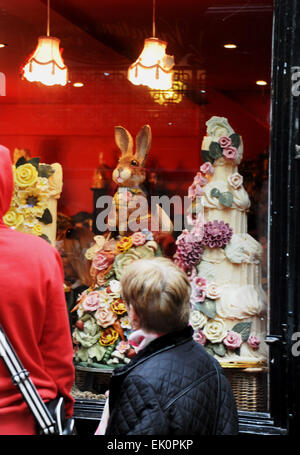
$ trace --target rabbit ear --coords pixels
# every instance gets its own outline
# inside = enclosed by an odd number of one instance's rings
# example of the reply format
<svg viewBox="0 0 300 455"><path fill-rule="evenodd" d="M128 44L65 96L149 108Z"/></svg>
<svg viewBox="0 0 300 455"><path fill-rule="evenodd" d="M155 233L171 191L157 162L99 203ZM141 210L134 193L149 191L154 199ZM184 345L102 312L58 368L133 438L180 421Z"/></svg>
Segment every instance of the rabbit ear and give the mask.
<svg viewBox="0 0 300 455"><path fill-rule="evenodd" d="M139 132L136 138L136 154L141 164L144 164L148 155L151 145L152 137L151 133L151 129L149 125L144 125Z"/></svg>
<svg viewBox="0 0 300 455"><path fill-rule="evenodd" d="M115 141L122 154L125 154L129 152L132 152L133 146L133 140L131 135L126 129L121 126L115 126Z"/></svg>

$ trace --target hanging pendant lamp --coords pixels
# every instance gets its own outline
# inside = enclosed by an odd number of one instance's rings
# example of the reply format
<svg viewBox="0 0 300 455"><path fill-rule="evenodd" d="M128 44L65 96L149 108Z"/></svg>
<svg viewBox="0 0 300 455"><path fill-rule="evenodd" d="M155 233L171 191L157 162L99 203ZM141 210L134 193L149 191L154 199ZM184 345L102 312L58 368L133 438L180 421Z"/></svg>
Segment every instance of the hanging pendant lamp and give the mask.
<svg viewBox="0 0 300 455"><path fill-rule="evenodd" d="M144 40L144 47L139 57L128 69L128 80L135 85L146 85L152 89L163 90L167 90L171 88L173 74L172 69L174 65L174 60L173 56L167 55L166 52L167 42L160 40L155 37L155 0L153 0L153 37Z"/></svg>
<svg viewBox="0 0 300 455"><path fill-rule="evenodd" d="M34 52L29 58L23 69L23 78L24 78L31 82L39 82L48 86L59 85L66 86L68 79L68 72L67 68L64 64L59 46L60 40L57 38L50 36L50 0L47 0L47 35L38 38L38 45Z"/></svg>

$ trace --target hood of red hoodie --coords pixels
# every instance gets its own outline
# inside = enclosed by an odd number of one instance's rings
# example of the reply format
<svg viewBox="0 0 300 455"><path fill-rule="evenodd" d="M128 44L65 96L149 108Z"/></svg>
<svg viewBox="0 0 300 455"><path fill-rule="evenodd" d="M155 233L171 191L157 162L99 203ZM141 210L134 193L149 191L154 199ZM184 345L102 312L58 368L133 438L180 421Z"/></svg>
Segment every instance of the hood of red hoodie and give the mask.
<svg viewBox="0 0 300 455"><path fill-rule="evenodd" d="M8 210L10 206L13 193L14 184L13 182L12 163L9 150L5 146L0 145L0 223L2 223L2 219L5 214Z"/></svg>

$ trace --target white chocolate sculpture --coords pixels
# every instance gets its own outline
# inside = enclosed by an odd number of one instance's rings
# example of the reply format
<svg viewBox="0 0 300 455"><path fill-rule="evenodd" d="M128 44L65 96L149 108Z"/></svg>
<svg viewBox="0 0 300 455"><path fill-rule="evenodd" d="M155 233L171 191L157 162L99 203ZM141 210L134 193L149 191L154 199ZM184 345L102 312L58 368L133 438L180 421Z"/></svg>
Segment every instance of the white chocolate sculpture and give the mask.
<svg viewBox="0 0 300 455"><path fill-rule="evenodd" d="M192 304L191 323L195 331L194 338L222 363L227 366L256 366L265 363L267 356L267 348L264 340L266 333L267 298L261 283L261 267L260 263L263 253L263 248L247 231L247 212L250 206L249 197L243 185L243 178L237 171L243 156L243 139L233 131L226 118L213 116L207 123L207 134L202 141L202 153L204 162L189 189L189 196L194 202L197 197L201 198L204 214L203 238L195 243L196 248L189 252L189 244L193 230L189 233L185 230L177 240L177 250L174 261L189 274L192 287L191 304Z"/></svg>

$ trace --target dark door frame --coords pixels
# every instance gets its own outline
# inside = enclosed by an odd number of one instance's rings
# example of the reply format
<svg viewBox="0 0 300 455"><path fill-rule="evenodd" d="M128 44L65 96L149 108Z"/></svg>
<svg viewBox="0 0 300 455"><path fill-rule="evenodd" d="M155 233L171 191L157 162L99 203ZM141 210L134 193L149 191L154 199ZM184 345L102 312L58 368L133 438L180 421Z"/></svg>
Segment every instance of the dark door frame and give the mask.
<svg viewBox="0 0 300 455"><path fill-rule="evenodd" d="M269 259L268 257L270 314L269 333L266 339L270 348L270 379L269 414L247 413L240 413L240 433L281 434L295 434L300 424L300 397L298 384L300 383L300 341L297 348L297 342L300 338L300 243L297 228L300 224L300 182L299 178L300 168L300 146L298 153L296 145L300 145L299 127L300 99L300 2L296 0L274 0L272 66L271 117L269 176Z"/></svg>

